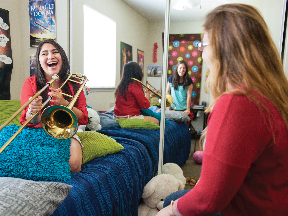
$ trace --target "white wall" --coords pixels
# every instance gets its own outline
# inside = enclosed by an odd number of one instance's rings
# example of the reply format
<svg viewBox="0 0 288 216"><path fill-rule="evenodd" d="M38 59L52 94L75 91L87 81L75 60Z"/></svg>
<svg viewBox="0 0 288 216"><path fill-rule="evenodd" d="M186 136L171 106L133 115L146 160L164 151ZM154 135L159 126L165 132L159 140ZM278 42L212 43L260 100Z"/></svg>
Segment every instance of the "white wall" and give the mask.
<svg viewBox="0 0 288 216"><path fill-rule="evenodd" d="M149 24L147 20L142 17L129 7L127 4L120 0L72 0L71 9L72 7L72 28L71 39L72 37L71 46L71 71L82 73L83 71L83 28L83 5L85 4L102 14L110 18L116 22L116 87L120 81L120 41L124 42L132 46L132 54L133 61L137 62L137 49L144 51L144 71L147 71L147 59L149 59L148 44L148 36ZM115 89L89 89L89 95L86 96L88 105L93 107L96 111L107 110L114 105L115 100L114 95ZM97 34L105 34L105 32L100 32ZM107 65L107 71L111 68ZM94 66L97 70L97 65ZM102 57L106 59L106 56Z"/></svg>

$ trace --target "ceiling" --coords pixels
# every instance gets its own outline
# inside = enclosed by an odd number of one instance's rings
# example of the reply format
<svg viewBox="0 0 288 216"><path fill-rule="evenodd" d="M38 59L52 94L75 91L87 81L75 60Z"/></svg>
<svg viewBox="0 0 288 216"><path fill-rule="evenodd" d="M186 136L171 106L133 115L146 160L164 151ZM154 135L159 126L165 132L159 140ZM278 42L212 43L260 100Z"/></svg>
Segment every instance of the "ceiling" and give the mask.
<svg viewBox="0 0 288 216"><path fill-rule="evenodd" d="M231 3L250 3L258 0L201 0L201 9L200 6L191 9L189 8L182 10L176 10L171 7L179 0L170 0L171 4L170 9L170 22L179 22L192 21L190 20L197 21L203 21L207 13L216 7L222 4ZM165 21L166 0L122 0L143 17L152 22L155 21ZM187 0L192 2L195 0Z"/></svg>

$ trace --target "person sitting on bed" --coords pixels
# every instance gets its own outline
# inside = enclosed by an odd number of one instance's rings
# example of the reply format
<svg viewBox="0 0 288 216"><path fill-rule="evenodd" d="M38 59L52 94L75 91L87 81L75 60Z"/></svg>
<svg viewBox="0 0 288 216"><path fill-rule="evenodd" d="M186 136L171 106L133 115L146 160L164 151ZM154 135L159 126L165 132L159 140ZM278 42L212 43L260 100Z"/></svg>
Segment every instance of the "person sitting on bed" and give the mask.
<svg viewBox="0 0 288 216"><path fill-rule="evenodd" d="M122 78L115 92L116 100L114 110L114 116L117 118L130 118L144 119L155 123L159 125L159 121L155 118L150 116L145 116L141 115L141 109L148 109L150 106L149 98L150 100L150 91L145 90L145 96L140 83L130 78L139 79L137 80L141 81L143 77L143 73L141 67L135 62L128 62L124 67L124 71L122 75Z"/></svg>
<svg viewBox="0 0 288 216"><path fill-rule="evenodd" d="M187 63L183 60L179 61L173 73L173 75L169 76L166 89L166 94L169 94L171 88L171 95L173 99L173 104L169 107L166 108L167 110L174 109L179 111L184 111L185 114L189 115L190 113L191 95L193 87L193 83L191 78L188 76L187 67L188 69ZM175 108L175 103L176 105L176 109Z"/></svg>
<svg viewBox="0 0 288 216"><path fill-rule="evenodd" d="M213 108L210 112L206 134L206 140L200 179L193 189L176 192L168 196L164 202L164 208L156 216L177 215L231 215L235 216L246 215L288 215L288 162L287 158L288 152L288 81L284 74L283 67L279 53L269 33L268 27L257 9L251 6L242 4L225 4L217 7L207 15L204 25L204 34L202 42L198 44L199 50L204 51L202 55L210 70L210 88L215 101L208 109Z"/></svg>
<svg viewBox="0 0 288 216"><path fill-rule="evenodd" d="M33 114L41 109L42 103L47 100L49 96L53 97L46 106L59 105L67 106L71 99L67 96L63 96L62 92L73 96L79 89L78 84L69 81L64 85L62 89L59 89L60 85L66 80L69 74L70 67L66 53L61 46L52 39L48 39L40 43L37 49L36 55L37 71L35 75L26 79L22 87L20 99L22 106L34 95L49 81L52 79L52 75L57 74L60 78L52 83L53 87L49 87L30 103L30 105L25 108L20 116L20 123L24 124ZM82 146L78 137L74 134L74 138L71 138L70 157L69 163L72 173L81 171L82 159ZM72 109L78 120L78 125L86 125L88 122L88 115L85 95L82 90ZM39 115L34 117L27 126L30 127L42 127L41 122L41 115L43 110L41 110Z"/></svg>

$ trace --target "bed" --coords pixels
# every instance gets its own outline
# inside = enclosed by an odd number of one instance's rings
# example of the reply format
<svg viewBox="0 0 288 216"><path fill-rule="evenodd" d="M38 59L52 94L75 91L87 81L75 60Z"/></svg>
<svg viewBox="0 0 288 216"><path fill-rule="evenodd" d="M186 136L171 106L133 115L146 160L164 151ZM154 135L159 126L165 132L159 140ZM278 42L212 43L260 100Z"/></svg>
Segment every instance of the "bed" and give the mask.
<svg viewBox="0 0 288 216"><path fill-rule="evenodd" d="M82 166L82 172L73 174L70 181L62 181L61 183L73 186L64 200L51 215L110 215L138 215L138 207L144 186L153 177L157 174L158 162L159 130L141 129L130 129L111 126L105 126L98 132L104 135L112 138L124 147L121 151L91 160ZM178 122L167 120L165 124L165 135L164 164L168 162L175 163L182 166L189 157L191 145L191 136L187 124L183 122Z"/></svg>

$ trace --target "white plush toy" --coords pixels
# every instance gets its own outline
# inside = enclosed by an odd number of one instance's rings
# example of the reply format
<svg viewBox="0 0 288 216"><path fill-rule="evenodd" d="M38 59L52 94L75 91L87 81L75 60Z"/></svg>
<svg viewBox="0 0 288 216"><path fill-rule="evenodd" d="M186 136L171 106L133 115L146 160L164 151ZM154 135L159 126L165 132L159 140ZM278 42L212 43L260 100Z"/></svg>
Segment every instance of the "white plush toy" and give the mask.
<svg viewBox="0 0 288 216"><path fill-rule="evenodd" d="M94 110L90 108L87 108L88 114L88 118L89 120L87 125L85 126L88 128L92 131L96 131L101 130L102 126L101 128L100 122L100 118L97 112Z"/></svg>
<svg viewBox="0 0 288 216"><path fill-rule="evenodd" d="M173 176L169 174L161 174L152 178L145 186L142 195L142 200L138 208L138 216L155 216L158 212L159 210L163 208L163 203L166 197L172 193L184 189L184 186L182 182Z"/></svg>
<svg viewBox="0 0 288 216"><path fill-rule="evenodd" d="M186 178L184 177L183 170L182 171L181 167L174 163L167 163L163 165L162 169L162 173L165 174L170 174L176 178L177 179L181 180L183 183L184 186L186 183Z"/></svg>

